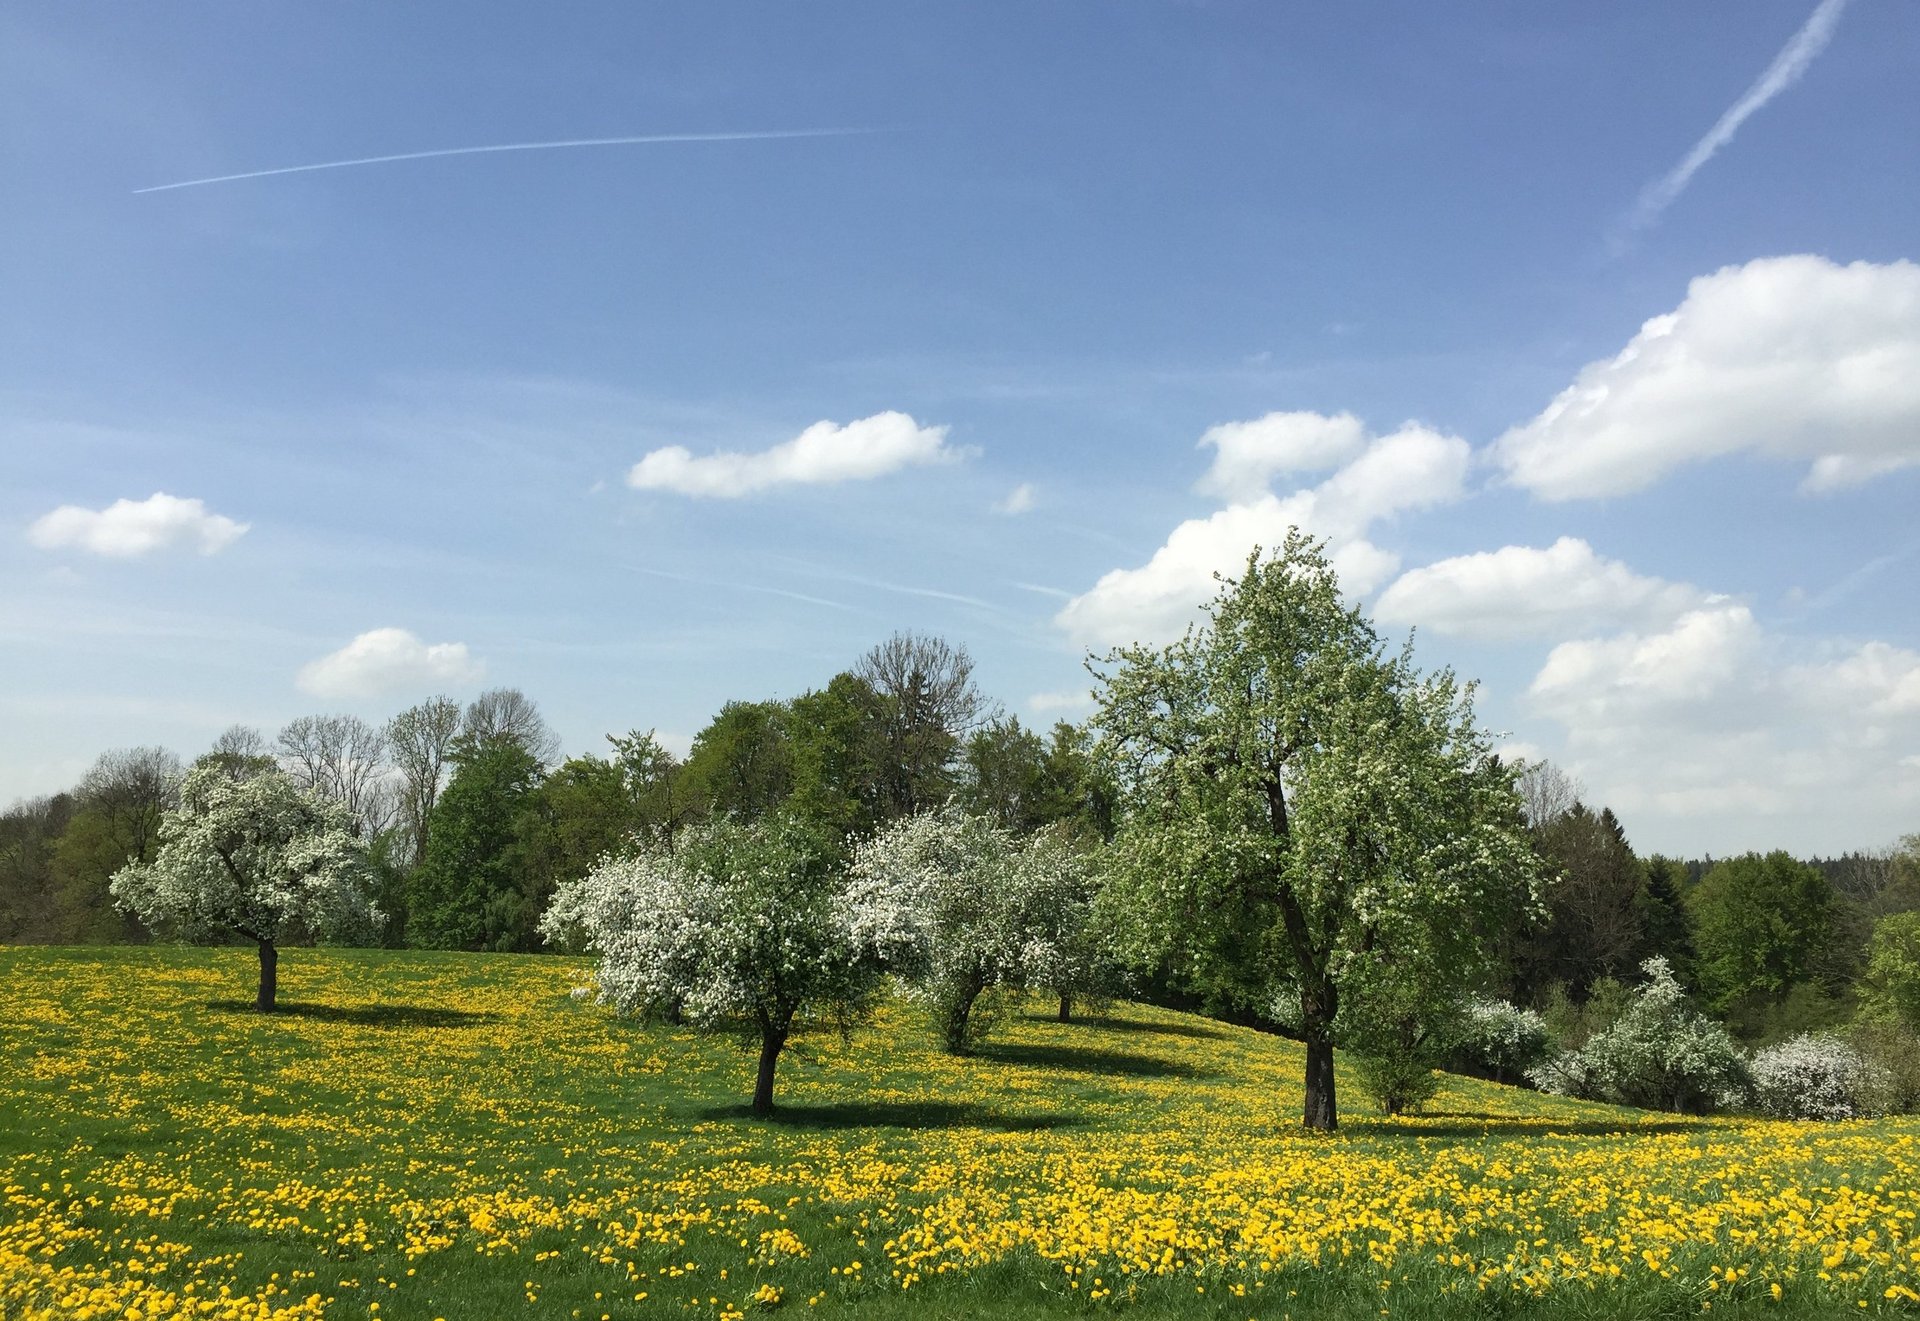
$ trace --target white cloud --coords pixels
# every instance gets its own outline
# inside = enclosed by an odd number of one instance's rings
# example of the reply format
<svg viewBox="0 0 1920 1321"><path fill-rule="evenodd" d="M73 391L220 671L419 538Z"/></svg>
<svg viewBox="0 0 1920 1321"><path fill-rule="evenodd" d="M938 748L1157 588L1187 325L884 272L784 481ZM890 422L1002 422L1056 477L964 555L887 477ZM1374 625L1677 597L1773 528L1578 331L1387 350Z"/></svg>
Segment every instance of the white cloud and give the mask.
<svg viewBox="0 0 1920 1321"><path fill-rule="evenodd" d="M1565 729L1564 751L1553 755L1590 787L1592 801L1614 806L1633 831L1636 817L1647 822L1670 850L1714 852L1788 844L1804 852L1876 846L1904 830L1920 807L1920 765L1905 756L1920 738L1920 654L1877 642L1835 650L1767 632L1746 607L1720 598L1684 614L1668 628L1566 643L1554 648L1529 690L1529 704Z"/></svg>
<svg viewBox="0 0 1920 1321"><path fill-rule="evenodd" d="M356 698L410 690L423 691L441 687L460 687L475 684L484 676L484 665L470 657L465 643L427 644L407 629L379 628L360 634L341 649L302 666L295 680L301 691L322 698Z"/></svg>
<svg viewBox="0 0 1920 1321"><path fill-rule="evenodd" d="M1287 473L1324 471L1354 457L1365 447L1366 435L1362 423L1350 413L1329 416L1310 412L1273 412L1257 419L1216 425L1202 435L1198 446L1216 449L1211 467L1195 486L1196 492L1216 496L1229 503L1256 498L1267 493L1274 477Z"/></svg>
<svg viewBox="0 0 1920 1321"><path fill-rule="evenodd" d="M1054 621L1080 643L1092 646L1161 641L1177 636L1217 590L1215 574L1237 575L1254 547L1276 548L1292 526L1329 541L1329 558L1350 598L1370 593L1399 569L1398 556L1374 545L1365 537L1373 524L1398 514L1460 499L1470 454L1467 442L1409 423L1394 433L1372 440L1349 462L1317 487L1299 490L1283 498L1269 493L1235 497L1224 510L1179 524L1143 566L1110 571L1058 613ZM1337 428L1339 418L1321 419ZM1258 465L1240 468L1243 476Z"/></svg>
<svg viewBox="0 0 1920 1321"><path fill-rule="evenodd" d="M994 512L1009 516L1023 514L1029 512L1035 507L1037 496L1037 488L1031 483L1021 483L1013 488L1007 496L993 506Z"/></svg>
<svg viewBox="0 0 1920 1321"><path fill-rule="evenodd" d="M251 526L208 511L202 500L157 493L142 501L121 499L99 511L71 505L59 507L39 519L27 530L30 541L45 549L73 547L107 557L130 558L173 547L190 547L211 556L236 541Z"/></svg>
<svg viewBox="0 0 1920 1321"><path fill-rule="evenodd" d="M1405 573L1380 594L1374 613L1382 622L1427 628L1441 634L1500 639L1534 636L1561 637L1598 626L1664 623L1703 602L1705 595L1691 586L1636 574L1626 564L1598 556L1585 540L1565 536L1546 549L1518 546L1446 559Z"/></svg>
<svg viewBox="0 0 1920 1321"><path fill-rule="evenodd" d="M814 424L793 439L756 453L722 452L697 457L680 445L650 451L629 471L628 484L636 489L669 491L695 497L738 498L777 486L830 484L876 478L908 467L958 461L964 453L945 444L948 428L941 426L922 427L904 413L889 411L840 425L825 420Z"/></svg>
<svg viewBox="0 0 1920 1321"><path fill-rule="evenodd" d="M1027 708L1037 715L1060 715L1071 712L1089 710L1095 703L1090 689L1035 693L1026 702Z"/></svg>
<svg viewBox="0 0 1920 1321"><path fill-rule="evenodd" d="M1646 487L1677 466L1742 451L1811 464L1803 486L1814 491L1846 486L1920 462L1920 266L1912 262L1836 264L1816 255L1761 259L1694 279L1679 309L1648 321L1615 359L1588 364L1544 412L1503 435L1492 451L1512 481L1549 500L1625 494Z"/></svg>

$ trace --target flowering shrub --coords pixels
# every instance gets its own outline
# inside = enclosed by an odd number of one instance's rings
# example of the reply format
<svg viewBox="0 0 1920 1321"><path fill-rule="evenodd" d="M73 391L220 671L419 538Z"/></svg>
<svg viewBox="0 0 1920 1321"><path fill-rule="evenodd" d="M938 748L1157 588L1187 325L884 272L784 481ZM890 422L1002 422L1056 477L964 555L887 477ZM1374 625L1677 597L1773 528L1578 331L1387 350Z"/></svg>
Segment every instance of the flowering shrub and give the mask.
<svg viewBox="0 0 1920 1321"><path fill-rule="evenodd" d="M1503 1080L1519 1077L1541 1062L1551 1044L1545 1021L1538 1011L1519 1007L1505 1000L1477 997L1466 1004L1457 1051L1472 1066Z"/></svg>
<svg viewBox="0 0 1920 1321"><path fill-rule="evenodd" d="M1641 965L1649 980L1631 992L1629 1005L1614 1024L1593 1036L1580 1050L1557 1052L1528 1071L1528 1077L1544 1091L1653 1109L1692 1113L1737 1104L1744 1096L1748 1083L1745 1057L1726 1029L1691 1006L1664 958L1655 957Z"/></svg>
<svg viewBox="0 0 1920 1321"><path fill-rule="evenodd" d="M1853 1045L1831 1033L1804 1033L1755 1054L1751 1066L1754 1103L1761 1112L1774 1117L1792 1119L1845 1120L1873 1113L1873 1096L1885 1091L1884 1080L1874 1075L1880 1072Z"/></svg>

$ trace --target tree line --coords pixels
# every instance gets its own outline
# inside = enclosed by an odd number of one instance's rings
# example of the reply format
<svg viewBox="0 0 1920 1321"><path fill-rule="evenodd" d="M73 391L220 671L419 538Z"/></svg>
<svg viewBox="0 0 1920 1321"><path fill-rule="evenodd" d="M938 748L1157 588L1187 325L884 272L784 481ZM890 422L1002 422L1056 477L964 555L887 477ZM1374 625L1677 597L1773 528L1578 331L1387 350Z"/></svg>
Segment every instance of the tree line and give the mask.
<svg viewBox="0 0 1920 1321"><path fill-rule="evenodd" d="M974 683L967 651L935 637L899 633L798 698L727 703L678 759L651 732L609 736L607 752L564 759L532 700L505 688L465 706L435 697L376 727L345 715L302 717L273 737L232 729L190 769L157 748L108 754L71 794L15 806L0 823L0 940L137 940L136 912L168 934L257 942L264 1009L278 946L322 938L469 950L584 949L598 958L597 992L615 1009L745 1032L763 1051L755 1105L771 1106L773 1068L789 1034L812 1020L856 1021L886 976L909 989L947 1050L970 1050L1008 996L1044 989L1067 1018L1075 1001L1121 992L1289 1033L1306 1043L1306 1124L1335 1126L1334 1046L1357 1053L1370 1091L1391 1110L1420 1103L1439 1064L1589 1096L1699 1106L1779 1072L1781 1095L1811 1094L1808 1078L1920 1073L1920 838L1882 854L1802 862L1783 853L1690 861L1636 855L1619 820L1550 764L1504 764L1474 713L1472 684L1419 668L1344 601L1320 547L1298 535L1224 584L1201 625L1167 648L1125 647L1091 663L1099 709L1084 726L1062 721L1044 735L993 709ZM1734 1040L1793 1047L1751 1060Z"/></svg>

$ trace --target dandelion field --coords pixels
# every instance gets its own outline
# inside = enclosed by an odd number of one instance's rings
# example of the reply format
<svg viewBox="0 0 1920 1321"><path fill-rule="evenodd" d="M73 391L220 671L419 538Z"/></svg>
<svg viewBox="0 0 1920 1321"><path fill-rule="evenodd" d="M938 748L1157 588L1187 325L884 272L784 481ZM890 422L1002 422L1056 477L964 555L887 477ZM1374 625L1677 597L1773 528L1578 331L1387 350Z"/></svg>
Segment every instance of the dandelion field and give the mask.
<svg viewBox="0 0 1920 1321"><path fill-rule="evenodd" d="M586 965L557 958L292 950L281 965L283 1015L251 1015L251 951L154 949L0 951L0 1318L432 1318L818 1315L927 1316L1459 1317L1910 1314L1920 1302L1920 1120L1807 1125L1647 1116L1453 1078L1424 1116L1394 1121L1373 1112L1343 1074L1343 1132L1314 1138L1298 1129L1300 1053L1292 1043L1182 1015L1124 1004L1091 1021L1058 1024L1037 1004L1011 1007L986 1049L970 1060L943 1057L904 1006L850 1037L802 1037L780 1064L779 1117L757 1122L744 1113L753 1057L734 1043L624 1023L569 995Z"/></svg>

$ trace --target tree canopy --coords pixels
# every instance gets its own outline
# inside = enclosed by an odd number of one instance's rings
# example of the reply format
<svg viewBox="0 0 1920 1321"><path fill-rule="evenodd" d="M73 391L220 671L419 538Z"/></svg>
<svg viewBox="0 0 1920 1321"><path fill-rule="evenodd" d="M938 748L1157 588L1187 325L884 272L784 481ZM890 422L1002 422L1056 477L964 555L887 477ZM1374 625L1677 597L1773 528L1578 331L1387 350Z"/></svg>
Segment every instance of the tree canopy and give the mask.
<svg viewBox="0 0 1920 1321"><path fill-rule="evenodd" d="M1510 769L1501 765L1473 714L1472 692L1447 671L1418 674L1407 651L1392 657L1359 611L1344 605L1322 547L1295 531L1276 554L1251 556L1240 579L1224 581L1203 622L1170 647L1120 649L1096 666L1100 725L1116 761L1130 812L1116 839L1117 869L1136 894L1145 947L1177 950L1196 965L1224 963L1248 993L1291 998L1307 1050L1304 1119L1314 1129L1338 1124L1331 1051L1342 1028L1397 986L1425 987L1436 997L1485 966L1491 930L1510 908L1534 903L1537 875Z"/></svg>

